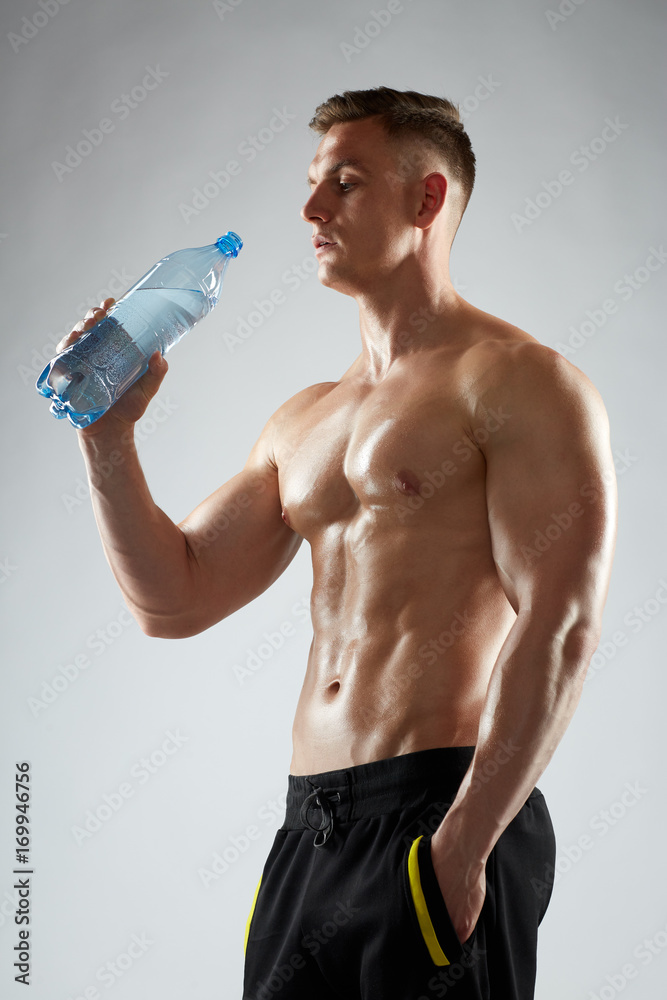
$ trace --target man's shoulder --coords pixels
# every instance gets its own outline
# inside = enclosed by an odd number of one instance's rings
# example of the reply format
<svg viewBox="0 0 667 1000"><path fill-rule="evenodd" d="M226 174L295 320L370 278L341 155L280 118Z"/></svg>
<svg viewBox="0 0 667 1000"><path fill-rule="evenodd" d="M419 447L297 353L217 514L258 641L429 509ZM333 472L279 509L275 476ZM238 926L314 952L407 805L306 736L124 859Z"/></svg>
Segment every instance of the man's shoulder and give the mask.
<svg viewBox="0 0 667 1000"><path fill-rule="evenodd" d="M311 385L297 392L282 403L268 418L256 443L255 447L274 468L278 467L277 455L286 443L293 441L303 427L307 426L312 417L310 412L316 403L336 386L336 382L324 382Z"/></svg>
<svg viewBox="0 0 667 1000"><path fill-rule="evenodd" d="M467 398L470 426L474 427L499 414L504 418L498 421L500 432L489 436L488 443L479 446L487 459L492 451L503 448L510 442L539 437L544 448L564 447L563 442L595 437L601 440L609 435L609 419L600 393L586 374L557 351L542 343L524 331L500 320L489 322L484 336L479 337L470 351L468 376L470 387Z"/></svg>
<svg viewBox="0 0 667 1000"><path fill-rule="evenodd" d="M467 359L473 375L477 398L482 402L487 397L503 395L516 401L534 402L561 401L565 405L568 395L600 399L598 391L586 374L561 354L519 327L489 314L482 313Z"/></svg>
<svg viewBox="0 0 667 1000"><path fill-rule="evenodd" d="M479 363L494 366L500 364L507 369L527 364L546 364L552 356L563 357L534 336L517 326L494 315L475 309L469 320L469 348L468 359L470 364Z"/></svg>
<svg viewBox="0 0 667 1000"><path fill-rule="evenodd" d="M284 401L274 412L268 422L275 429L283 429L297 421L307 418L308 412L317 402L330 393L338 382L327 382L315 383L300 390Z"/></svg>

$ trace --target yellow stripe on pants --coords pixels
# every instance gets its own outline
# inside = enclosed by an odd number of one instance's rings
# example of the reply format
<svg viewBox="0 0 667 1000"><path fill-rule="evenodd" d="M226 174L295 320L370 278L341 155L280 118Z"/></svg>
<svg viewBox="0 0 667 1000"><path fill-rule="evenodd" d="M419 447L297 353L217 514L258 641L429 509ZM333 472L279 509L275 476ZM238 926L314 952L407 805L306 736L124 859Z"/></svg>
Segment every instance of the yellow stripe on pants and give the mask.
<svg viewBox="0 0 667 1000"><path fill-rule="evenodd" d="M418 861L418 845L423 835L419 835L412 843L408 859L408 871L410 888L420 928L431 958L436 966L445 966L450 964L438 941L426 903L421 884Z"/></svg>
<svg viewBox="0 0 667 1000"><path fill-rule="evenodd" d="M246 924L244 943L244 955L247 949L247 945L251 923L255 908L259 889L262 881L262 877L261 875L254 894L254 895L249 915Z"/></svg>

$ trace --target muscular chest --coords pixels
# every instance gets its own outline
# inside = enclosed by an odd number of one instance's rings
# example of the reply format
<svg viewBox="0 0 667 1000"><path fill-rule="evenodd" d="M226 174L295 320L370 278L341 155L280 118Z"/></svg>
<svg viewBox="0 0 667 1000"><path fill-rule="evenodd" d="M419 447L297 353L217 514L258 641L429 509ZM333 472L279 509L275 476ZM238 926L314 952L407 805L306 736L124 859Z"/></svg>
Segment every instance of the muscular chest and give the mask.
<svg viewBox="0 0 667 1000"><path fill-rule="evenodd" d="M420 519L447 516L455 519L483 489L485 462L474 436L470 432L467 404L455 379L412 378L392 378L370 389L344 381L334 385L286 428L276 449L283 516L293 529L306 537L334 522L347 522L362 511L394 512L402 506Z"/></svg>

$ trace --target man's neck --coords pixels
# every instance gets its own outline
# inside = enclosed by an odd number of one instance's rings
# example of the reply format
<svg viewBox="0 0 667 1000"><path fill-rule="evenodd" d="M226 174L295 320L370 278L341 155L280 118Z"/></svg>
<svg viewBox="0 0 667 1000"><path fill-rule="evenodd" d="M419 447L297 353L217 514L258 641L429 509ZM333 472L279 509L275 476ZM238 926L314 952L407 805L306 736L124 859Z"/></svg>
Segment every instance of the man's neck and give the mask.
<svg viewBox="0 0 667 1000"><path fill-rule="evenodd" d="M355 296L358 305L362 348L358 361L358 371L375 380L382 380L395 360L406 355L438 346L448 339L457 328L463 310L468 304L458 295L451 282L447 265L443 266L439 274L426 277L422 274L405 274L370 291L366 290Z"/></svg>

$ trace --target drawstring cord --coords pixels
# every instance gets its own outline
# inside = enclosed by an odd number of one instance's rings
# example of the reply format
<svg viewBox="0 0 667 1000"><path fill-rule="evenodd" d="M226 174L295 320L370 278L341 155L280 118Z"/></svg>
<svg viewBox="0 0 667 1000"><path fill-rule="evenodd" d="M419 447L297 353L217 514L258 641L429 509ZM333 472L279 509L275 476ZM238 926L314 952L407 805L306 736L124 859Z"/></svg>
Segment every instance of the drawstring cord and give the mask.
<svg viewBox="0 0 667 1000"><path fill-rule="evenodd" d="M307 782L312 785L314 790L305 798L300 810L301 821L312 830L317 831L313 842L315 847L322 847L332 834L334 826L334 816L331 803L340 801L340 792L327 792L323 789L306 778ZM313 804L319 806L321 813L321 821L319 826L315 826L310 822L308 814Z"/></svg>

